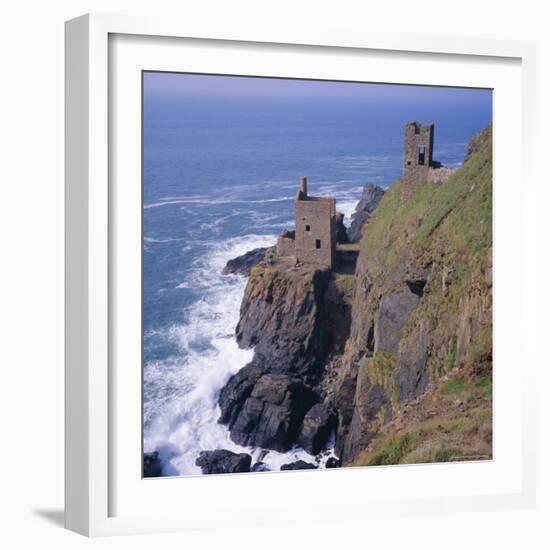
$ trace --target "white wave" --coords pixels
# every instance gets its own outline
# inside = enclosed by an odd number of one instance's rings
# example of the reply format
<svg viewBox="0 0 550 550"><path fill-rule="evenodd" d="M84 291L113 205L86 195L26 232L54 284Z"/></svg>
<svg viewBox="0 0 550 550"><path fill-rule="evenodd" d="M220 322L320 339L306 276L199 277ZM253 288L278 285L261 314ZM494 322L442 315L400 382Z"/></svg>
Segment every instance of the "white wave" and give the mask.
<svg viewBox="0 0 550 550"><path fill-rule="evenodd" d="M267 451L257 448L252 450L253 463L259 461L263 462L269 471L278 471L283 465L301 460L315 465L319 468L324 468L328 459L332 457L337 458L334 451L335 443L335 434L332 433L326 446L325 450L316 456L311 455L299 446L295 446L287 452L283 453L275 451Z"/></svg>
<svg viewBox="0 0 550 550"><path fill-rule="evenodd" d="M161 200L157 202L144 205L144 209L156 208L169 205L182 204L197 204L212 205L235 204L259 204L277 202L284 202L293 200L294 196L290 196L286 197L282 197L266 199L254 199L250 200L234 199L229 198L225 199L212 199L211 197L195 198L186 198L167 200Z"/></svg>
<svg viewBox="0 0 550 550"><path fill-rule="evenodd" d="M337 202L337 211L344 213L344 225L348 228L351 224L351 216L355 211L355 209L359 201L357 200L346 200Z"/></svg>
<svg viewBox="0 0 550 550"><path fill-rule="evenodd" d="M144 235L143 241L149 243L165 243L177 241L182 241L187 239L185 238L171 238L157 239L145 236Z"/></svg>
<svg viewBox="0 0 550 550"><path fill-rule="evenodd" d="M253 351L239 349L234 338L234 331L239 315L240 304L246 281L242 277L221 275L222 270L228 260L257 247L275 244L275 236L248 235L215 244L210 251L197 265L189 281L182 281L182 285L186 283L195 288L205 289L202 298L188 309L184 324L171 327L161 335L179 348L180 353L169 360L148 362L144 372L144 422L144 448L146 452L158 449L170 475L192 475L202 473L194 463L201 450L211 450L221 448L242 452L250 450L235 445L230 439L227 428L217 423L220 413L217 401L219 391L231 376L252 359Z"/></svg>

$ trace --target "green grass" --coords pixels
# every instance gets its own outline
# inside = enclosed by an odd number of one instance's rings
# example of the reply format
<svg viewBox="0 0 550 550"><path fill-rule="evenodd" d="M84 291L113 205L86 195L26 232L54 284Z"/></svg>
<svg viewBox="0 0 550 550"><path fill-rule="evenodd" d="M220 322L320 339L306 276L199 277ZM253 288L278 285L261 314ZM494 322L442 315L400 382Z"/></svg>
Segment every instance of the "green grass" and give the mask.
<svg viewBox="0 0 550 550"><path fill-rule="evenodd" d="M465 381L461 379L451 379L444 383L440 389L441 395L453 395L458 397L463 394L467 387L467 385Z"/></svg>
<svg viewBox="0 0 550 550"><path fill-rule="evenodd" d="M492 150L490 140L484 143L478 152L474 155L441 186L429 181L422 186L405 202L401 203L402 181L397 181L388 189L364 230L364 235L361 241L360 252L362 259L374 276L395 271L403 261L403 254L437 256L440 250L445 250L445 261L457 270L455 287L462 290L471 272L480 262L480 257L491 244L492 234Z"/></svg>
<svg viewBox="0 0 550 550"><path fill-rule="evenodd" d="M340 293L341 297L345 303L351 304L354 295L355 289L356 278L354 274L345 274L333 273L333 279L336 290Z"/></svg>
<svg viewBox="0 0 550 550"><path fill-rule="evenodd" d="M447 370L450 371L455 366L456 362L457 345L456 338L454 338L449 349L447 357Z"/></svg>
<svg viewBox="0 0 550 550"><path fill-rule="evenodd" d="M483 377L479 379L469 380L461 378L452 378L441 384L434 393L424 398L415 412L409 413L408 421L398 428L380 432L368 448L357 456L351 465L356 466L443 462L459 460L486 459L492 457L492 387L491 378Z"/></svg>
<svg viewBox="0 0 550 550"><path fill-rule="evenodd" d="M369 465L386 465L399 464L406 455L418 445L419 436L418 432L411 432L390 440L386 446L381 451L375 455L369 463Z"/></svg>
<svg viewBox="0 0 550 550"><path fill-rule="evenodd" d="M402 421L388 424L375 437L369 446L354 459L351 465L364 465L442 462L492 456L492 326L480 327L465 350L457 343L457 320L473 281L482 277L489 263L492 240L492 145L489 129L476 153L441 186L428 182L415 191L407 201L401 201L403 182L397 181L389 188L365 228L360 245L359 262L368 274L371 295L375 297L387 291L389 284L399 285L405 278L411 265L425 270L430 276L428 289L408 320L403 334L414 347L421 323L427 323L433 341L449 342L429 363L431 380L436 382L444 373L454 373L436 388L411 405ZM396 355L376 353L367 367L372 382L382 385L391 396L394 416L399 415L398 390L395 378ZM460 361L461 376L457 375L455 369Z"/></svg>

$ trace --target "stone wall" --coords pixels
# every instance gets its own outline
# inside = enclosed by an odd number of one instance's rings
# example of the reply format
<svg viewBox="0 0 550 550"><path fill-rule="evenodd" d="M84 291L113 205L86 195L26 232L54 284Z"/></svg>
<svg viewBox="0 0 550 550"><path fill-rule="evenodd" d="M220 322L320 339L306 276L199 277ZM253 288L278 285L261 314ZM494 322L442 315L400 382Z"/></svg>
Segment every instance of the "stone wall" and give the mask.
<svg viewBox="0 0 550 550"><path fill-rule="evenodd" d="M405 125L404 164L403 179L405 184L403 196L404 200L408 199L417 188L428 180L429 171L433 163L433 150L434 128L433 124L423 126L416 122L412 122Z"/></svg>
<svg viewBox="0 0 550 550"><path fill-rule="evenodd" d="M427 181L435 182L436 184L440 185L449 179L449 178L457 169L443 166L436 168L429 168L428 174Z"/></svg>
<svg viewBox="0 0 550 550"><path fill-rule="evenodd" d="M295 202L295 254L299 262L317 264L332 268L335 262L336 244L336 230L335 221L336 211L334 198L304 197Z"/></svg>
<svg viewBox="0 0 550 550"><path fill-rule="evenodd" d="M278 257L287 257L295 255L295 246L294 231L287 231L279 236L277 240L277 245L276 247Z"/></svg>

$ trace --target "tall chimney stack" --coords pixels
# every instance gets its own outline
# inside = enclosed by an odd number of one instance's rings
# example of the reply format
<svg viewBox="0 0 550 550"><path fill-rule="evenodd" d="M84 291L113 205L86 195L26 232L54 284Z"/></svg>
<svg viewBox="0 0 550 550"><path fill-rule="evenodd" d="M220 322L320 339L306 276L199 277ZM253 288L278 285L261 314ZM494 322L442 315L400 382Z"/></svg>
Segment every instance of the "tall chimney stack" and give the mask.
<svg viewBox="0 0 550 550"><path fill-rule="evenodd" d="M300 179L300 190L302 194L306 197L307 197L307 177L303 176Z"/></svg>

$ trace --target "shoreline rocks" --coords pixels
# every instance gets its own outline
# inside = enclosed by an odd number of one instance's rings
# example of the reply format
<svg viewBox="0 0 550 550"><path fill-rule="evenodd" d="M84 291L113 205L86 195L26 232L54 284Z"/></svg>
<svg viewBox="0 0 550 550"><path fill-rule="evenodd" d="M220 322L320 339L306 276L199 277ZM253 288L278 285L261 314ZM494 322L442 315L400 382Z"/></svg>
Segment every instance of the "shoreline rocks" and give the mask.
<svg viewBox="0 0 550 550"><path fill-rule="evenodd" d="M229 426L231 439L237 444L245 446L255 446L283 452L287 452L296 440L303 419L308 409L313 403L316 398L315 394L298 379L282 374L265 374L258 379L249 397L245 400L237 414L233 416L233 421Z"/></svg>
<svg viewBox="0 0 550 550"><path fill-rule="evenodd" d="M143 477L158 477L162 476L162 466L160 460L158 450L150 453L144 453L143 458Z"/></svg>
<svg viewBox="0 0 550 550"><path fill-rule="evenodd" d="M200 467L203 474L241 473L250 471L252 458L249 454L243 453L238 454L224 449L209 451L201 451L199 456L196 460L196 465Z"/></svg>
<svg viewBox="0 0 550 550"><path fill-rule="evenodd" d="M288 451L297 442L306 413L320 400L319 383L323 373L324 361L330 345L330 334L326 316L324 299L329 277L328 271L297 269L288 266L274 267L262 261L251 273L242 302L239 322L235 333L240 348L254 348L254 356L251 362L231 377L220 392L219 401L221 412L219 422L228 426L232 441L242 446L253 446L284 452ZM319 446L318 440L325 438L322 425L307 429L304 437L313 448Z"/></svg>
<svg viewBox="0 0 550 550"><path fill-rule="evenodd" d="M328 440L331 433L337 426L337 417L334 411L325 405L317 402L307 413L304 418L298 440L299 445L311 455L316 455L323 450Z"/></svg>
<svg viewBox="0 0 550 550"><path fill-rule="evenodd" d="M252 268L265 258L269 248L257 248L247 252L244 254L228 261L222 272L223 275L235 274L248 277Z"/></svg>
<svg viewBox="0 0 550 550"><path fill-rule="evenodd" d="M360 241L362 236L362 230L363 226L368 220L371 214L377 207L385 192L381 187L380 187L370 183L364 186L361 198L354 212L351 217L351 226L347 231L349 242L355 243Z"/></svg>

